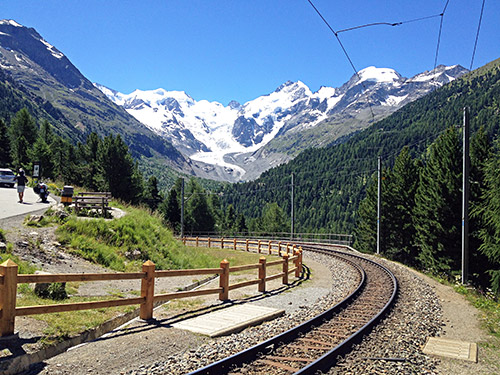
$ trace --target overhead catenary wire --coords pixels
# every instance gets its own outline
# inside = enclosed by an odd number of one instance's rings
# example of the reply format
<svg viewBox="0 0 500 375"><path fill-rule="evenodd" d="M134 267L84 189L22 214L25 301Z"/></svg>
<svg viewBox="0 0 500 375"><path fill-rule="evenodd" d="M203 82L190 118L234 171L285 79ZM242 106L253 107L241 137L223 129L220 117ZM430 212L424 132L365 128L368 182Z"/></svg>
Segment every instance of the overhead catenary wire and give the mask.
<svg viewBox="0 0 500 375"><path fill-rule="evenodd" d="M485 3L485 0L483 0L482 3L481 11L475 40L472 56L469 70L472 70L474 60L477 46L478 40L479 35L482 21Z"/></svg>
<svg viewBox="0 0 500 375"><path fill-rule="evenodd" d="M363 28L375 26L389 26L393 27L398 26L409 23L417 22L433 18L436 18L442 16L442 13L438 14L436 14L428 16L412 19L403 21L393 22L377 22L366 24L356 26L344 29L338 30L337 29L337 34L349 31L351 31Z"/></svg>
<svg viewBox="0 0 500 375"><path fill-rule="evenodd" d="M307 0L312 7L323 21L329 29L335 36L339 44L351 66L359 80L362 86L364 91L366 91L366 87L361 79L360 75L348 53L340 39L337 32L333 29L326 19L323 16L312 2L312 0ZM368 102L372 118L372 122L375 118L372 106L369 100L368 101Z"/></svg>
<svg viewBox="0 0 500 375"><path fill-rule="evenodd" d="M450 0L447 0L447 1L443 10L439 17L441 17L439 30L438 35L437 45L435 54L434 65L434 69L436 68L437 64L438 57L440 45L441 36L442 32L442 27L445 13L448 6Z"/></svg>

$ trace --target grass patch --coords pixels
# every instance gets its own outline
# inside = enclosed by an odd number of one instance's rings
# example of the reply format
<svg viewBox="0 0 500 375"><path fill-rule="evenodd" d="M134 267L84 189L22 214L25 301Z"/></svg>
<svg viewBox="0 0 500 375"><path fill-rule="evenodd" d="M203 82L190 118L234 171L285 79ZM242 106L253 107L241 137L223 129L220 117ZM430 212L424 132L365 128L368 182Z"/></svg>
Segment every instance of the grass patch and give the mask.
<svg viewBox="0 0 500 375"><path fill-rule="evenodd" d="M157 269L177 269L210 268L218 267L221 260L225 258L229 260L231 265L254 263L258 261L259 255L226 249L211 249L187 247L175 239L171 231L165 227L160 217L145 210L129 207L126 208L128 214L121 218L109 221L102 219L82 220L72 216L56 230L58 241L67 247L69 251L77 254L85 259L117 271L138 271L145 260L150 260L155 263Z"/></svg>
<svg viewBox="0 0 500 375"><path fill-rule="evenodd" d="M165 304L161 307L165 310L174 311L181 310L186 311L184 310L189 310L202 306L203 302L204 301L198 298L187 298L185 299L176 299L172 300L168 303Z"/></svg>
<svg viewBox="0 0 500 375"><path fill-rule="evenodd" d="M490 334L500 340L500 303L496 300L487 296L483 295L472 289L469 289L461 285L456 285L455 290L459 293L465 296L466 299L475 307L481 311L481 320L482 324L489 334Z"/></svg>
<svg viewBox="0 0 500 375"><path fill-rule="evenodd" d="M124 306L87 310L34 315L30 317L34 319L46 322L48 327L43 330L43 336L39 342L48 345L62 341L89 329L95 328L112 318L122 313L132 311L138 307L136 304L129 306ZM25 291L17 300L17 307L27 306L50 305L58 302L38 297L31 291ZM72 303L107 300L111 298L105 297L71 297L58 303Z"/></svg>
<svg viewBox="0 0 500 375"><path fill-rule="evenodd" d="M18 273L21 274L34 274L38 269L37 267L30 263L21 260L21 259L14 255L9 251L9 247L8 246L7 252L0 252L0 256L1 262L2 263L9 259L11 260L18 265Z"/></svg>

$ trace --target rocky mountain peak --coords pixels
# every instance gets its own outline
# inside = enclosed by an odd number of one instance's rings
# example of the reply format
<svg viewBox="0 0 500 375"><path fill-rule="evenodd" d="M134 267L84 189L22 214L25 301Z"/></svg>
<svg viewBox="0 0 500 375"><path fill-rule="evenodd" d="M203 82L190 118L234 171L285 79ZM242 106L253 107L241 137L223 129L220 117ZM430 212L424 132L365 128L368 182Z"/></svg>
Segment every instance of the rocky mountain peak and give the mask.
<svg viewBox="0 0 500 375"><path fill-rule="evenodd" d="M88 89L92 89L92 85L68 59L63 53L46 41L37 33L35 29L23 26L13 20L0 20L0 45L5 51L2 58L6 62L5 66L11 66L13 71L17 65L31 68L29 61L30 60L38 65L60 83L69 88L73 89L81 87ZM28 59L24 59L18 55L22 54Z"/></svg>

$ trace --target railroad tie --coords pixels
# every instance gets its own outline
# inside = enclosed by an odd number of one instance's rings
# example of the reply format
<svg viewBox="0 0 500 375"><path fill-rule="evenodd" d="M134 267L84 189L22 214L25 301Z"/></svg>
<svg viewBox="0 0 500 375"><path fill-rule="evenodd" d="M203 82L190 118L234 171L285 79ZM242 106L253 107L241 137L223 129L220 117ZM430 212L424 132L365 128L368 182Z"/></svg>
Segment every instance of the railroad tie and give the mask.
<svg viewBox="0 0 500 375"><path fill-rule="evenodd" d="M279 362L272 361L264 359L260 360L258 360L257 363L265 364L266 365L271 366L289 371L294 373L298 371L300 369L291 366L285 365Z"/></svg>

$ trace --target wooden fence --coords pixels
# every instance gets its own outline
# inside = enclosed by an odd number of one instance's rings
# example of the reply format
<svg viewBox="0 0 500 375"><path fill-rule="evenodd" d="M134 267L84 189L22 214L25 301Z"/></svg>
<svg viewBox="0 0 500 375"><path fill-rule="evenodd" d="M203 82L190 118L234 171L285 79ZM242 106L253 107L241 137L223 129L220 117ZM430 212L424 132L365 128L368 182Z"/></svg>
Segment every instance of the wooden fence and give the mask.
<svg viewBox="0 0 500 375"><path fill-rule="evenodd" d="M218 294L220 300L228 300L230 290L258 284L258 292L266 292L266 282L281 278L283 284L288 284L289 274L294 273L297 278L301 277L302 261L302 250L293 248L293 253L287 252L292 248L288 246L277 245L278 252L282 259L267 262L265 257L259 258L259 263L234 267L230 267L229 262L225 259L221 261L219 268L178 270L155 270L154 262L146 261L142 267L142 272L122 273L113 273L49 274L42 274L36 275L18 274L18 265L11 260L6 261L0 265L0 336L8 336L13 334L15 329L15 317L40 314L102 308L129 305L140 305L140 319L153 319L153 306L155 302L212 294ZM100 301L21 307L16 307L17 284L26 283L88 282L95 281L125 280L136 279L141 280L141 297ZM155 278L182 276L194 276L197 275L219 275L219 288L154 295ZM256 269L258 273L257 279L242 282L231 285L229 281L230 273L242 271ZM267 267L282 265L281 272L271 275L267 275ZM223 248L226 240L222 239L207 240L208 245L219 243ZM244 241L245 247L251 249L249 241ZM270 255L275 246L268 245ZM293 268L288 267L290 262L294 264ZM184 239L185 244L190 240Z"/></svg>
<svg viewBox="0 0 500 375"><path fill-rule="evenodd" d="M267 252L267 254L272 255L272 254L280 256L285 253L293 254L298 249L297 245L282 241L262 240L236 239L201 237L184 237L182 240L184 244L197 247L203 247L227 249L240 250L261 253Z"/></svg>

